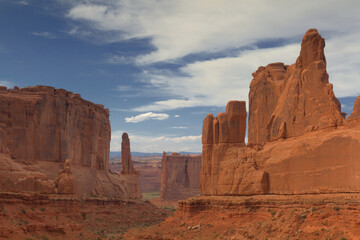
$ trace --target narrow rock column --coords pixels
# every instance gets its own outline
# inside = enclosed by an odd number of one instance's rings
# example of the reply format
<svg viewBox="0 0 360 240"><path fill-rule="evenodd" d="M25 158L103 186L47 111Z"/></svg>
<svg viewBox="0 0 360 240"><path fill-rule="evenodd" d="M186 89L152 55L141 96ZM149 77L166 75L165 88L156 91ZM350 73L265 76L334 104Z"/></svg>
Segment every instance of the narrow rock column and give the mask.
<svg viewBox="0 0 360 240"><path fill-rule="evenodd" d="M135 169L134 171L133 163L131 158L130 145L130 141L127 133L124 132L122 136L122 146L121 150L122 160L122 169L121 173L124 174L136 174Z"/></svg>

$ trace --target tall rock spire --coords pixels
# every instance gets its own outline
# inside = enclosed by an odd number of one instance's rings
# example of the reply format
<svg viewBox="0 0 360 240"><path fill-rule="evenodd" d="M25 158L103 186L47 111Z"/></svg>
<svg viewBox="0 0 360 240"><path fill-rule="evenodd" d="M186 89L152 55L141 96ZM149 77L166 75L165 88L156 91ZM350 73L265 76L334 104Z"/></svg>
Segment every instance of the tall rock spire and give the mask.
<svg viewBox="0 0 360 240"><path fill-rule="evenodd" d="M249 144L265 144L266 141L272 141L281 138L286 138L299 136L311 131L342 125L345 119L341 111L341 107L340 103L333 93L333 87L328 80L329 76L326 70L326 61L324 53L325 42L316 29L310 29L305 34L302 41L300 54L295 64L288 66L281 63L271 64L265 67L261 67L253 74L254 78L250 84L249 103Z"/></svg>
<svg viewBox="0 0 360 240"><path fill-rule="evenodd" d="M131 158L130 145L130 141L127 133L124 132L122 136L122 146L121 150L122 160L122 169L121 173L124 174L136 174L135 169L134 171L133 163Z"/></svg>

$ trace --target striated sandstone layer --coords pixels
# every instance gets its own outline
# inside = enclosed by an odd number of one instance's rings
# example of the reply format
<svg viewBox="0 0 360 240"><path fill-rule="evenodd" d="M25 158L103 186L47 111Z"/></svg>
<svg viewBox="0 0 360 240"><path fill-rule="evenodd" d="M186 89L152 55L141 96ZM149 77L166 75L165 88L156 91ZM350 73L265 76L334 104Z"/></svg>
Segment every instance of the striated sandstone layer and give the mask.
<svg viewBox="0 0 360 240"><path fill-rule="evenodd" d="M249 106L248 146L244 145L242 137L239 142L217 142L218 134L217 120L210 114L204 119L203 128L203 146L201 180L201 190L203 195L229 195L280 194L328 193L349 192L360 192L360 97L356 100L353 113L345 120L345 114L341 113L341 106L334 94L326 70L326 62L324 54L325 41L315 29L311 29L306 32L302 42L300 54L295 64L288 66L281 63L270 64L265 67L261 67L253 74L254 78L250 83ZM243 136L235 126L246 124L245 120L238 119L238 124L226 125L227 132L237 132L239 136ZM240 115L247 112L243 110L237 110ZM234 104L232 100L228 105ZM224 115L220 113L218 117Z"/></svg>
<svg viewBox="0 0 360 240"><path fill-rule="evenodd" d="M109 172L109 156L111 131L110 130L109 111L102 106L82 99L79 94L74 94L65 90L44 86L8 89L4 87L0 87L0 191L8 191L17 192L30 191L44 193L102 195L124 197L138 197L142 194L138 190L138 179L134 176L121 176Z"/></svg>
<svg viewBox="0 0 360 240"><path fill-rule="evenodd" d="M201 155L181 155L177 153L172 153L171 155L167 155L164 151L162 161L161 184L161 195L162 199L184 199L195 196L200 194L200 179L201 159Z"/></svg>
<svg viewBox="0 0 360 240"><path fill-rule="evenodd" d="M74 94L63 89L54 89L53 87L41 86L34 87L18 88L6 90L1 88L0 95L0 129L5 132L5 143L9 150L11 157L16 161L31 163L39 161L63 162L68 158L72 160L73 164L98 169L108 170L108 166L111 132L109 118L109 111L102 106L94 104L81 98L79 94Z"/></svg>

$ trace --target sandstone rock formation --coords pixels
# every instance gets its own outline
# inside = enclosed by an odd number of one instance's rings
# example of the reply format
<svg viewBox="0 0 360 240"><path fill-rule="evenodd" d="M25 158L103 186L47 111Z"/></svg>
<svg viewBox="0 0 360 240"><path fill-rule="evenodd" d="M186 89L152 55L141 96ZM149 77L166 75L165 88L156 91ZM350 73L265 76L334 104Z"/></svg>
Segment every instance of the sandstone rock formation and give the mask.
<svg viewBox="0 0 360 240"><path fill-rule="evenodd" d="M55 183L56 187L55 192L61 194L74 194L75 192L75 186L74 177L71 171L70 166L70 161L71 160L67 159L64 164L64 168L63 170L59 170L59 176L56 180L55 178Z"/></svg>
<svg viewBox="0 0 360 240"><path fill-rule="evenodd" d="M325 41L315 29L310 29L306 33L302 41L300 55L295 64L286 67L283 63L270 64L266 67L261 67L253 74L254 78L250 84L249 103L249 144L263 144L267 141L272 141L281 138L299 136L309 131L342 125L344 118L341 112L341 108L340 103L335 96L332 89L332 85L328 80L328 75L326 71L326 62L324 54Z"/></svg>
<svg viewBox="0 0 360 240"><path fill-rule="evenodd" d="M73 164L99 169L108 170L108 165L111 131L110 132L109 111L101 106L82 99L79 94L74 94L65 90L44 86L38 86L34 87L18 88L8 90L0 89L0 129L6 132L5 143L9 150L13 159L29 163L33 163L39 161L63 162L68 158L72 159Z"/></svg>
<svg viewBox="0 0 360 240"><path fill-rule="evenodd" d="M203 145L202 158L201 181L201 189L202 193L207 195L220 194L235 194L242 191L244 194L263 193L267 192L268 188L268 177L267 173L258 169L256 164L253 160L253 152L247 152L246 146L244 142L246 126L246 111L245 102L241 101L231 101L227 104L226 113L220 113L216 119L210 113L204 120L202 141ZM242 166L236 166L236 169L226 169L222 175L221 163L226 160L230 160L234 162L240 161ZM234 137L219 137L229 135ZM229 185L230 180L233 184Z"/></svg>
<svg viewBox="0 0 360 240"><path fill-rule="evenodd" d="M8 89L4 87L0 87L0 191L11 191L15 192L30 191L48 193L73 193L77 195L91 194L124 197L138 197L142 194L138 190L138 178L131 176L121 176L108 171L109 165L110 133L109 111L101 105L94 104L81 98L79 94L74 94L65 90L44 86ZM70 175L68 161L65 165L65 171L58 177L58 170L62 169L66 159L71 159L72 166ZM78 187L74 190L70 187L72 182Z"/></svg>
<svg viewBox="0 0 360 240"><path fill-rule="evenodd" d="M359 95L355 101L353 109L353 111L350 116L349 116L347 120L351 119L355 119L360 118L360 97Z"/></svg>
<svg viewBox="0 0 360 240"><path fill-rule="evenodd" d="M204 195L246 195L272 193L277 194L351 192L360 191L360 125L360 97L356 100L353 113L345 121L345 114L341 113L341 106L334 94L326 70L326 62L324 54L325 41L315 29L311 29L306 32L302 42L300 54L295 64L288 66L281 63L270 64L265 67L261 67L253 74L254 78L250 83L249 109L248 146L241 144L243 137L238 143L230 142L216 142L218 130L217 124L224 114L220 113L217 120L210 114L204 119L203 132L203 146L201 180L201 190ZM237 131L237 127L225 126L229 132ZM238 119L237 125L246 125Z"/></svg>
<svg viewBox="0 0 360 240"><path fill-rule="evenodd" d="M122 136L121 150L122 164L122 169L121 173L124 174L136 174L131 157L130 145L130 141L127 133L124 132Z"/></svg>
<svg viewBox="0 0 360 240"><path fill-rule="evenodd" d="M167 155L164 151L162 161L161 184L161 197L164 199L184 199L195 196L200 194L200 179L201 159L201 155L183 155L176 153L172 153L171 155Z"/></svg>

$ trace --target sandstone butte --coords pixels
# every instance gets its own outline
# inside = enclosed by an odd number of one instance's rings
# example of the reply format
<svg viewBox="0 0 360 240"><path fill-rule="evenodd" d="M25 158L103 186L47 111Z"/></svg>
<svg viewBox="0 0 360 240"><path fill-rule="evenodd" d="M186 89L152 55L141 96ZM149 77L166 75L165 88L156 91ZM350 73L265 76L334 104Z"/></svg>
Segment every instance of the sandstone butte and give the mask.
<svg viewBox="0 0 360 240"><path fill-rule="evenodd" d="M7 192L29 192L87 195L103 195L117 197L141 197L138 175L133 172L125 172L119 175L109 171L109 158L111 131L110 132L109 110L100 105L92 103L81 98L79 94L74 94L68 91L45 86L8 89L0 86L0 191Z"/></svg>
<svg viewBox="0 0 360 240"><path fill-rule="evenodd" d="M285 65L281 63L274 63L259 68L253 75L253 79L250 84L249 100L248 141L246 146L244 142L247 115L245 102L239 101L230 101L227 105L225 113L221 113L215 118L211 113L204 119L202 140L203 144L201 178L201 191L203 195L233 195L278 194L330 193L351 192L360 192L360 96L356 100L352 114L345 120L345 114L341 112L341 106L333 91L333 86L329 83L324 52L325 42L316 29L310 29L305 34L302 41L300 54L295 63L291 65Z"/></svg>
<svg viewBox="0 0 360 240"><path fill-rule="evenodd" d="M162 164L161 173L161 198L165 200L178 200L196 196L200 193L200 181L201 159L201 155L182 155L178 153L173 153L169 155L165 152L163 152Z"/></svg>

